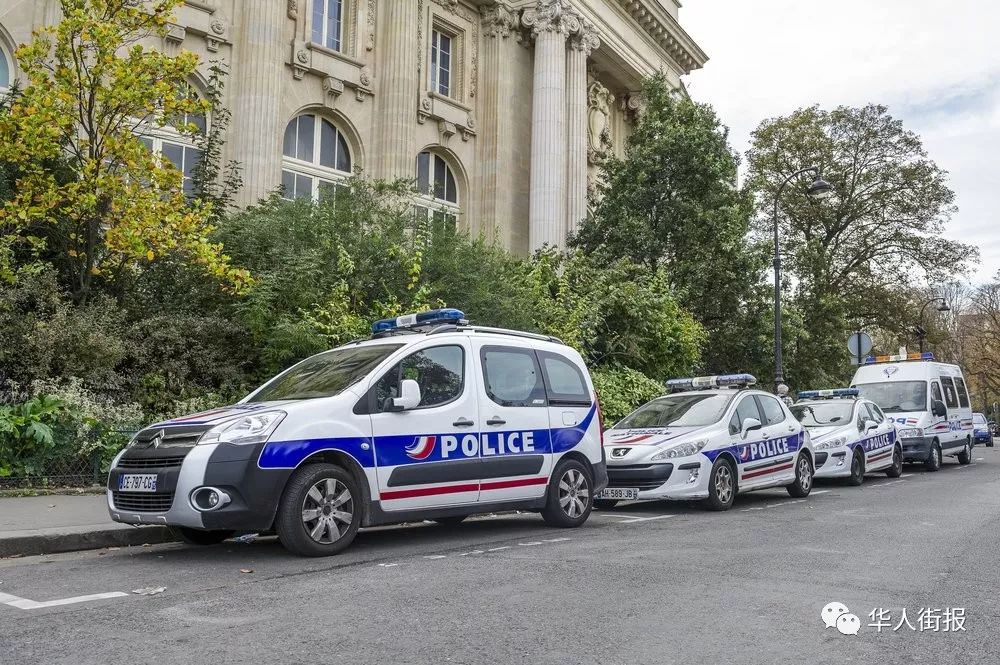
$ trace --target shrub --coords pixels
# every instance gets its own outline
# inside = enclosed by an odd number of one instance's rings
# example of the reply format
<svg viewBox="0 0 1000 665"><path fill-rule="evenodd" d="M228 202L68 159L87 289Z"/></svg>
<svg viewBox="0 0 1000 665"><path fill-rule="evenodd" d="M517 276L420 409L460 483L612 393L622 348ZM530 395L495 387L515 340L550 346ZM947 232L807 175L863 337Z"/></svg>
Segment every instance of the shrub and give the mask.
<svg viewBox="0 0 1000 665"><path fill-rule="evenodd" d="M622 367L610 367L592 371L591 376L600 400L602 413L606 426L610 427L637 408L654 398L663 395L665 391L663 384L655 381L635 370Z"/></svg>
<svg viewBox="0 0 1000 665"><path fill-rule="evenodd" d="M66 445L72 440L56 436L56 430L69 422L71 413L68 406L60 400L50 396L42 395L21 403L12 405L0 405L0 477L30 477L42 474L51 462L67 455Z"/></svg>

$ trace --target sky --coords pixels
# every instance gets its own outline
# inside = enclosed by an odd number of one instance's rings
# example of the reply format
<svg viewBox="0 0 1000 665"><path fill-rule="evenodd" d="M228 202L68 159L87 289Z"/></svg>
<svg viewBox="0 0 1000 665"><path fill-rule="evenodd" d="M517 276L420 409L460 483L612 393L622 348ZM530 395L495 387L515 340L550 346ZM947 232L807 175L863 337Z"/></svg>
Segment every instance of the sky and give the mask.
<svg viewBox="0 0 1000 665"><path fill-rule="evenodd" d="M683 27L710 56L706 66L683 79L693 99L711 103L730 130L732 147L745 154L750 134L763 119L787 114L800 107L817 103L826 108L844 105L885 104L905 127L921 135L929 156L948 172L959 210L946 229L945 235L979 247L981 262L970 276L972 283L988 282L1000 269L1000 56L995 28L1000 25L1000 4L986 0L841 0L832 4L783 0L686 0L679 12Z"/></svg>

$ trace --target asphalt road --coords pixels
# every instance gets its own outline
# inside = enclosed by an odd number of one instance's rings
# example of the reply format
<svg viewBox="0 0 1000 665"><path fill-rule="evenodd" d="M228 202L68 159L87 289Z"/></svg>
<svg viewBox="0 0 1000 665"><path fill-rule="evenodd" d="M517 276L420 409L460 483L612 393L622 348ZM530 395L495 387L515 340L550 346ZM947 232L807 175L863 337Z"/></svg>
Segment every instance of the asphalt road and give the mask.
<svg viewBox="0 0 1000 665"><path fill-rule="evenodd" d="M535 515L492 516L451 528L429 524L368 530L343 555L323 560L293 558L270 538L206 548L166 545L0 561L0 593L41 602L100 593L125 592L111 598L26 609L0 603L0 663L122 663L596 663L833 663L998 663L1000 644L998 589L1000 554L1000 449L976 448L976 463L962 468L951 458L938 474L907 466L902 480L870 475L862 488L820 482L812 496L798 502L777 489L743 496L729 513L709 513L685 504L637 504L594 515L584 527L570 531L547 528ZM861 621L859 635L844 635L822 624L820 610L831 601L843 602ZM964 631L920 630L920 611L943 618L946 610L964 610ZM906 608L909 626L877 632L868 613L883 608L895 626ZM133 589L166 587L159 595L136 595Z"/></svg>

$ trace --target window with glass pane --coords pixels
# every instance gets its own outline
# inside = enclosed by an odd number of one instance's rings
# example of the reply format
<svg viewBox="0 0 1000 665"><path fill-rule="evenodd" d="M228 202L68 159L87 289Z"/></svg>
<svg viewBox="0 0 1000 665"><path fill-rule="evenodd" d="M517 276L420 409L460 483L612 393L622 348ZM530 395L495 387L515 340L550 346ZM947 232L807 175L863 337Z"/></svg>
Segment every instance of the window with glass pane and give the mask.
<svg viewBox="0 0 1000 665"><path fill-rule="evenodd" d="M313 0L312 25L312 42L340 52L342 46L343 14L345 0Z"/></svg>
<svg viewBox="0 0 1000 665"><path fill-rule="evenodd" d="M453 37L435 29L432 33L431 48L431 89L439 94L447 96L451 95L451 81L452 59Z"/></svg>
<svg viewBox="0 0 1000 665"><path fill-rule="evenodd" d="M427 152L423 152L418 155L417 162L417 188L420 194L428 196L434 199L458 204L458 196L456 180L452 171L445 160L438 155Z"/></svg>
<svg viewBox="0 0 1000 665"><path fill-rule="evenodd" d="M173 165L182 173L184 193L191 197L194 193L193 170L201 159L202 151L193 147L164 140L161 144L161 151L163 156L170 160Z"/></svg>
<svg viewBox="0 0 1000 665"><path fill-rule="evenodd" d="M0 51L0 89L4 89L8 88L10 84L11 72L10 73L11 68L6 55L1 49Z"/></svg>
<svg viewBox="0 0 1000 665"><path fill-rule="evenodd" d="M290 199L304 198L320 201L330 200L345 176L351 172L352 160L347 140L331 121L308 113L292 119L286 127L283 143L283 155L285 159L283 167L282 182L285 198Z"/></svg>

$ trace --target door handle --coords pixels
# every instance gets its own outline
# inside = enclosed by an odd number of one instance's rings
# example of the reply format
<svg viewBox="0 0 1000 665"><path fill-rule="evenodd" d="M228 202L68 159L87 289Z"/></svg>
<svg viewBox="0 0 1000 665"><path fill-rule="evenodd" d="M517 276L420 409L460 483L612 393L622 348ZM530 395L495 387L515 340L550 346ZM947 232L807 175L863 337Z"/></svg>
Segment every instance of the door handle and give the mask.
<svg viewBox="0 0 1000 665"><path fill-rule="evenodd" d="M506 420L500 418L495 416L486 421L486 425L496 426L506 424Z"/></svg>
<svg viewBox="0 0 1000 665"><path fill-rule="evenodd" d="M475 425L474 421L464 418L459 418L457 421L453 422L453 426L458 427L470 427Z"/></svg>

